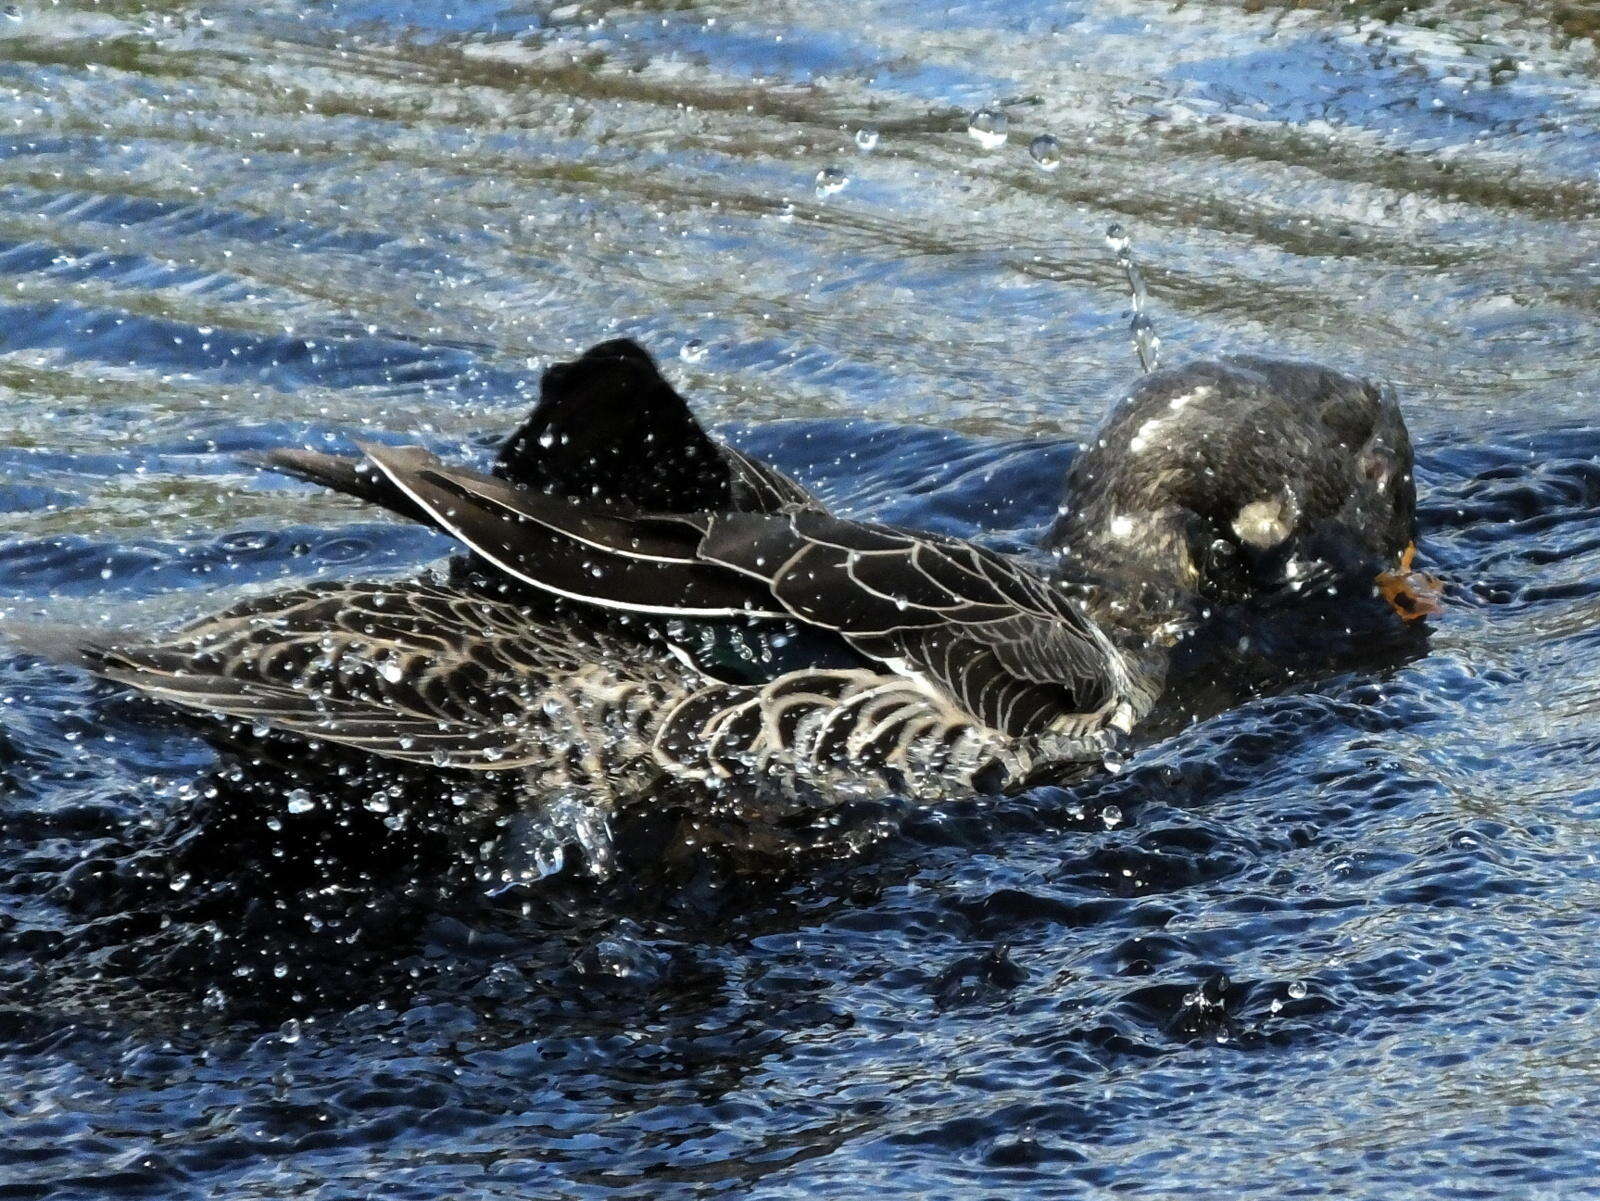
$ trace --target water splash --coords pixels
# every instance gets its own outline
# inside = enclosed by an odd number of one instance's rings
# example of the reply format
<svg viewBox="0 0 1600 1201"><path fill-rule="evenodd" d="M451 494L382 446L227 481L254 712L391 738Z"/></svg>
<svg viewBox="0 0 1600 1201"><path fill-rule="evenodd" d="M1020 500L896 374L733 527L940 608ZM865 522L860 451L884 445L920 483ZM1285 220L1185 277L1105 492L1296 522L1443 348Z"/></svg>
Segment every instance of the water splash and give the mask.
<svg viewBox="0 0 1600 1201"><path fill-rule="evenodd" d="M1145 311L1148 298L1147 288L1143 276L1134 260L1131 248L1131 240L1120 223L1113 223L1106 230L1106 242L1124 272L1130 293L1130 331L1141 369L1147 373L1155 371L1159 364L1160 339Z"/></svg>

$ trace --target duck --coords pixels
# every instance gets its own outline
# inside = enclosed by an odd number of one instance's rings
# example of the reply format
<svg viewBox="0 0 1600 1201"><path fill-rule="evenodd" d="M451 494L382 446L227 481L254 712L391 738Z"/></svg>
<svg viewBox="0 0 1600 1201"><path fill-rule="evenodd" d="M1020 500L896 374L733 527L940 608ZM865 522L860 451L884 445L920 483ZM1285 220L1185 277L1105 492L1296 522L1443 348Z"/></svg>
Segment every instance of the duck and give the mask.
<svg viewBox="0 0 1600 1201"><path fill-rule="evenodd" d="M484 471L443 461L423 447L360 443L357 457L284 447L254 455L252 464L348 495L448 535L458 550L445 568L400 581L326 581L266 594L155 635L10 631L14 641L177 709L413 765L513 777L529 801L571 797L609 810L665 788L748 789L839 799L893 793L920 803L1018 789L1058 771L1107 763L1160 697L1174 646L1195 629L1208 605L1316 580L1372 589L1381 569L1397 572L1417 533L1411 445L1393 393L1326 368L1268 359L1218 360L1148 375L1110 412L1069 467L1058 514L1034 559L1011 557L972 541L842 516L781 469L710 436L643 346L619 338L545 372L537 405Z"/></svg>

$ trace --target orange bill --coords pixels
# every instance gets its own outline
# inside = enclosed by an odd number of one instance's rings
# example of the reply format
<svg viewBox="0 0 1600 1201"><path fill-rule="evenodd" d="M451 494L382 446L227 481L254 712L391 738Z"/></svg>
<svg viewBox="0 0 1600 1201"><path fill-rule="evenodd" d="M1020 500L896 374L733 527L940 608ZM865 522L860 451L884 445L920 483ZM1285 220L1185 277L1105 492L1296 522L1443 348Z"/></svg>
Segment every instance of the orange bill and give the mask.
<svg viewBox="0 0 1600 1201"><path fill-rule="evenodd" d="M1412 567L1417 551L1413 542L1403 552L1397 569L1380 573L1376 578L1379 593L1394 609L1403 620L1411 621L1441 613L1443 609L1444 582L1437 577Z"/></svg>

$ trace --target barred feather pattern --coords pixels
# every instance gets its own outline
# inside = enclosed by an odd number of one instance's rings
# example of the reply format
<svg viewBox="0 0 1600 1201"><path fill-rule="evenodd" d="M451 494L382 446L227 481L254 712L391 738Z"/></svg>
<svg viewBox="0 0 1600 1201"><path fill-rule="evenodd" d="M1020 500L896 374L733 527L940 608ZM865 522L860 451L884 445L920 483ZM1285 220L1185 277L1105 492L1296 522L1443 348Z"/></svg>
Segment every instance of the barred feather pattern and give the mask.
<svg viewBox="0 0 1600 1201"><path fill-rule="evenodd" d="M767 787L789 794L811 789L833 798L896 791L925 801L1019 782L1045 748L995 732L912 678L868 669L795 671L758 686L710 681L662 645L617 636L599 625L565 620L555 625L512 603L420 581L398 583L321 584L251 600L153 642L97 648L99 673L171 703L415 763L469 770L518 773L538 792L575 788L610 801L622 801L668 779Z"/></svg>

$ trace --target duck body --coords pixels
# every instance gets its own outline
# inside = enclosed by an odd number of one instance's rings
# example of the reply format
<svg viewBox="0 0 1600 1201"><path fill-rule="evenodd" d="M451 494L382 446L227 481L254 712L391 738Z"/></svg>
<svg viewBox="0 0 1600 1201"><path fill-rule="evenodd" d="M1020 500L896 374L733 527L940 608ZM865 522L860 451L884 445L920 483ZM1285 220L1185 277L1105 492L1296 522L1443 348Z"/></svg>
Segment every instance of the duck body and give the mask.
<svg viewBox="0 0 1600 1201"><path fill-rule="evenodd" d="M1128 730L1151 702L1122 655L1057 584L974 543L836 517L787 475L709 439L639 347L609 343L549 373L539 407L504 446L492 474L446 465L421 449L367 446L360 461L293 450L265 455L262 464L357 496L450 533L464 549L443 580L319 585L254 599L156 639L89 639L79 651L96 672L164 702L401 760L457 770L521 773L532 792L575 791L616 803L668 782L847 795L899 792L925 801L1016 785L1047 764L1098 761L1109 737ZM784 652L797 643L806 651L799 667Z"/></svg>
<svg viewBox="0 0 1600 1201"><path fill-rule="evenodd" d="M709 438L642 348L619 340L547 372L539 404L486 473L446 464L420 448L365 445L360 460L286 449L261 456L261 465L348 493L450 534L462 550L439 578L377 583L326 583L257 598L158 637L85 636L74 650L98 674L185 709L443 770L516 774L530 796L575 795L614 806L666 786L755 789L838 798L894 792L924 801L1016 787L1051 769L1095 763L1148 712L1162 688L1174 630L1189 629L1209 591L1251 590L1258 578L1210 545L1222 538L1264 553L1343 521L1381 552L1415 520L1399 501L1375 518L1371 464L1380 463L1389 489L1410 489L1410 444L1388 427L1381 402L1366 439L1329 421L1338 408L1307 399L1319 386L1343 396L1359 385L1331 373L1314 387L1307 369L1245 360L1147 379L1112 415L1069 473L1063 512L1048 541L1062 568L1055 577L966 541L838 517L784 473ZM1283 406L1305 427L1283 443ZM1261 533L1276 521L1290 530L1270 546ZM1246 383L1250 404L1221 403Z"/></svg>

